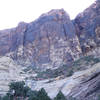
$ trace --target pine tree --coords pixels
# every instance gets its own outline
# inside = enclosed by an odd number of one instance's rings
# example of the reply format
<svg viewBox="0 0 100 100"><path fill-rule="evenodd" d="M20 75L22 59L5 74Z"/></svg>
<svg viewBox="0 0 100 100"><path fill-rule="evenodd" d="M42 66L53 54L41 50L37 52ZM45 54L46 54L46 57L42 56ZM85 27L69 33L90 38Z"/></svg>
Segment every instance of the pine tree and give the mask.
<svg viewBox="0 0 100 100"><path fill-rule="evenodd" d="M31 91L33 90L29 91L27 96L29 97L28 100L38 100L38 95L37 97L38 92L36 91Z"/></svg>
<svg viewBox="0 0 100 100"><path fill-rule="evenodd" d="M55 100L66 100L66 99L62 92L60 91L54 99Z"/></svg>
<svg viewBox="0 0 100 100"><path fill-rule="evenodd" d="M100 94L98 97L98 100L100 100Z"/></svg>
<svg viewBox="0 0 100 100"><path fill-rule="evenodd" d="M38 95L38 100L51 100L47 94L45 90L45 89L42 88L38 93L37 97Z"/></svg>
<svg viewBox="0 0 100 100"><path fill-rule="evenodd" d="M2 97L0 95L0 100L2 100Z"/></svg>
<svg viewBox="0 0 100 100"><path fill-rule="evenodd" d="M5 95L2 99L3 100L10 100L9 96Z"/></svg>
<svg viewBox="0 0 100 100"><path fill-rule="evenodd" d="M26 87L24 81L19 81L21 82L14 82L10 83L9 87L10 89L9 88L9 93L11 93L13 97L16 97L14 98L19 97L26 98L27 96L27 94L30 89L27 85Z"/></svg>
<svg viewBox="0 0 100 100"><path fill-rule="evenodd" d="M69 100L76 100L76 98L74 98L71 96L70 95Z"/></svg>

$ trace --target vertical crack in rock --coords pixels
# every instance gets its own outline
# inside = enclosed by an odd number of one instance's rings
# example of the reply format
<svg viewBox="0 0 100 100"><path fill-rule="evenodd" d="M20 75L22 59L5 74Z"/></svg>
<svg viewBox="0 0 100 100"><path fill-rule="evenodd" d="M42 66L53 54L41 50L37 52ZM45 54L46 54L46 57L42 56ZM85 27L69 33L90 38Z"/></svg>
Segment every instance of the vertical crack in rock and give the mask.
<svg viewBox="0 0 100 100"><path fill-rule="evenodd" d="M21 22L12 32L12 29L8 30L11 31L7 33L6 37L6 39L8 34L12 36L11 37L10 44L7 45L11 48L10 54L11 52L11 55L15 61L19 61L21 63L25 63L24 65L27 63L28 66L34 66L42 69L47 67L51 68L55 66L55 67L59 67L64 63L71 61L80 55L81 51L77 51L77 47L80 48L79 42L75 33L75 29L74 26L69 17L63 9L59 9L61 10L53 10L41 16L36 20L35 21L28 24ZM6 49L6 44L3 49L0 53L1 55L4 49L5 51ZM4 30L2 34L4 34L6 33ZM2 41L4 38L5 37L2 37ZM8 40L4 41L2 42L8 42L6 41ZM8 53L9 53L8 49L7 52ZM71 46L72 44L73 46L73 47ZM65 39L66 37L66 41Z"/></svg>

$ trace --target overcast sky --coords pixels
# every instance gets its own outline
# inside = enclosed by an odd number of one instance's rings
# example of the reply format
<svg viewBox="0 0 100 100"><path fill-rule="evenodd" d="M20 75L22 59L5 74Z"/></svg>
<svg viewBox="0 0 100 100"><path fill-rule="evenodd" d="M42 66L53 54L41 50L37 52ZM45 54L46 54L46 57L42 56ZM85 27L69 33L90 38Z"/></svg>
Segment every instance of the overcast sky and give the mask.
<svg viewBox="0 0 100 100"><path fill-rule="evenodd" d="M57 9L64 8L66 12L68 12L71 18L71 19L75 18L76 15L80 12L81 12L94 2L96 0L0 0L0 30L3 29L9 28L17 26L17 25L20 21L29 22L33 21L37 18L43 13L50 11L52 9Z"/></svg>

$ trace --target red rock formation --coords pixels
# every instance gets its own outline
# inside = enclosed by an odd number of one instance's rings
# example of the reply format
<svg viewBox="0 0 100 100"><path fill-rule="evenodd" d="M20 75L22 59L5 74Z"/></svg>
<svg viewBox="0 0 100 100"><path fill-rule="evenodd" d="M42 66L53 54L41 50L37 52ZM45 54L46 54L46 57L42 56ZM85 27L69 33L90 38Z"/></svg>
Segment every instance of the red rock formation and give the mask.
<svg viewBox="0 0 100 100"><path fill-rule="evenodd" d="M54 67L58 67L64 63L70 62L80 57L81 51L80 46L75 30L74 26L69 17L63 9L59 9L61 10L53 10L45 14L44 14L38 19L33 22L26 24L28 23L20 23L16 28L2 31L0 31L0 47L1 47L0 51L0 55L4 55L7 53L11 53L11 55L10 55L13 59L19 61L21 64L21 60L22 61L30 63L30 66L41 67L45 68L49 67L50 68Z"/></svg>

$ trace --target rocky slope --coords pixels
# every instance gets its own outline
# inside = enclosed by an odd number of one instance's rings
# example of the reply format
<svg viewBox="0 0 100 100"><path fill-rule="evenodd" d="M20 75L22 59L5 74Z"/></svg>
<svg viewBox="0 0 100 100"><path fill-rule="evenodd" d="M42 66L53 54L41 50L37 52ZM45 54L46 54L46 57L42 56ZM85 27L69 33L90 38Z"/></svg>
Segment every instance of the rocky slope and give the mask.
<svg viewBox="0 0 100 100"><path fill-rule="evenodd" d="M45 89L50 97L52 98L56 96L58 92L58 91L62 91L65 96L71 96L77 99L78 100L87 100L91 99L93 100L97 100L98 95L100 95L100 80L99 82L100 74L100 63L98 63L96 64L92 66L90 66L92 67L88 69L83 71L75 72L71 77L67 77L63 79L52 79L51 83L49 78L49 80L37 81L35 84L35 81L33 86L31 85L34 83L30 83L30 87L31 86L34 88L32 89L38 90L42 88L46 88Z"/></svg>
<svg viewBox="0 0 100 100"><path fill-rule="evenodd" d="M68 14L62 9L51 10L51 11L42 15L37 19L34 21L30 23L26 23L22 22L16 27L11 29L1 30L0 33L0 88L0 94L4 94L8 89L8 86L9 82L14 81L25 80L26 84L30 86L32 89L36 89L37 90L43 87L45 88L49 95L49 96L53 98L58 92L60 89L65 95L66 96L72 96L78 99L79 100L86 100L91 99L96 100L100 90L99 82L100 74L100 21L99 23L100 17L100 1L98 0L83 12L78 15L73 21L71 21ZM88 58L88 55L92 55L92 59L90 56ZM52 73L54 77L48 74ZM56 91L51 92L52 89ZM45 76L49 76L47 77L45 79Z"/></svg>
<svg viewBox="0 0 100 100"><path fill-rule="evenodd" d="M97 64L93 66L91 67L93 68L83 71L84 72L85 72L83 76L84 77L80 84L79 84L74 87L69 95L74 97L78 99L76 100L90 100L88 99L94 100L98 100L98 98L100 95L100 79L99 81L100 77L100 63Z"/></svg>

